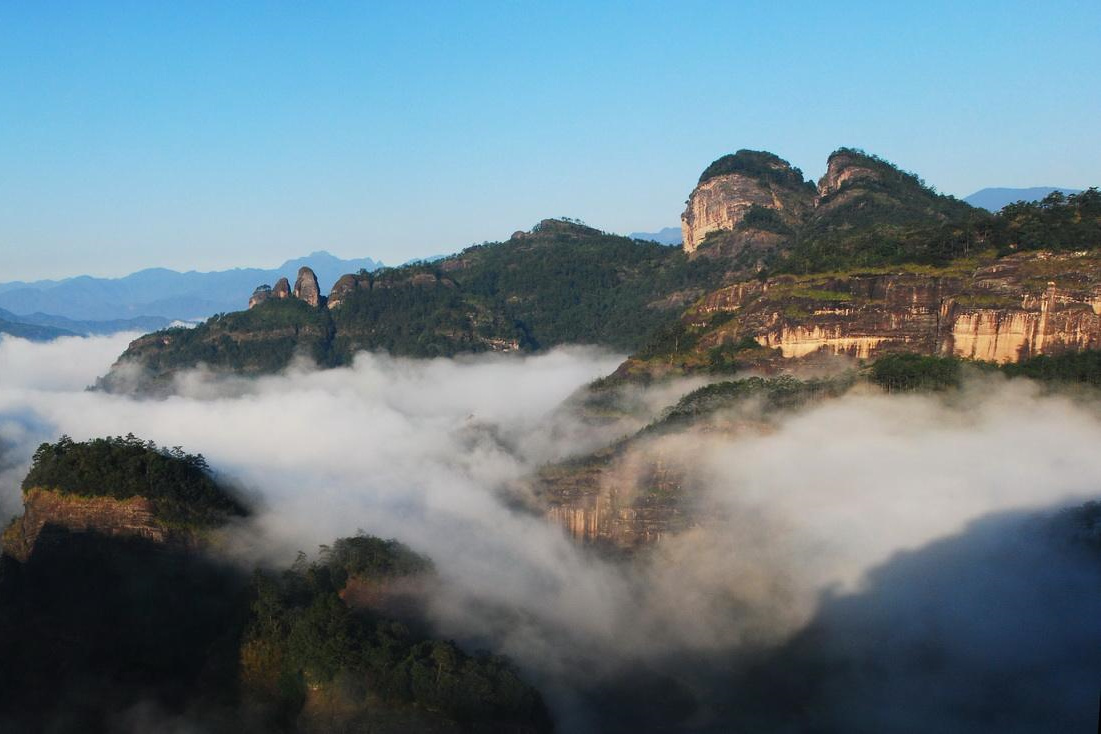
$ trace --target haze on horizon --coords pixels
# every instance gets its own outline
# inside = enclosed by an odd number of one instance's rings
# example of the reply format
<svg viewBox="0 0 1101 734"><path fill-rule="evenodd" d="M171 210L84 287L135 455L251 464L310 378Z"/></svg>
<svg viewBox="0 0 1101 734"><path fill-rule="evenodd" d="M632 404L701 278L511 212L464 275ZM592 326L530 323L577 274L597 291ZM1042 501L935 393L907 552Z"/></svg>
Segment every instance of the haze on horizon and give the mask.
<svg viewBox="0 0 1101 734"><path fill-rule="evenodd" d="M317 250L396 263L505 237L546 217L571 215L610 232L653 231L674 224L700 171L717 156L743 147L771 150L817 179L831 150L843 145L862 147L919 174L938 189L961 197L983 187L1050 185L1083 188L1101 183L1101 149L1091 143L1101 111L1101 5L1070 1L1050 3L926 3L914 8L865 3L746 8L695 2L592 6L584 3L399 7L344 4L290 7L250 2L224 6L51 6L7 3L0 11L0 278L29 280L85 274L115 277L150 266L203 270L272 265Z"/></svg>

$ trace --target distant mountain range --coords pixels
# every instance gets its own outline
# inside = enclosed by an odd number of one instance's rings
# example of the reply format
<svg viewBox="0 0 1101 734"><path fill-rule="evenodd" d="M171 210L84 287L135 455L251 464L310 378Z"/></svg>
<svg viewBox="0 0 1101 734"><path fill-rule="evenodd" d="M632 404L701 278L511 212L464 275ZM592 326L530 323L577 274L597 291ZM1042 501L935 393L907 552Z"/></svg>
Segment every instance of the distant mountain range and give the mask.
<svg viewBox="0 0 1101 734"><path fill-rule="evenodd" d="M682 244L682 229L678 226L676 227L666 227L657 232L634 232L628 235L631 239L650 241L654 241L662 244L678 246Z"/></svg>
<svg viewBox="0 0 1101 734"><path fill-rule="evenodd" d="M1067 188L1048 187L1014 188L985 188L965 197L964 201L974 206L997 212L1007 205L1019 201L1037 201L1044 198L1053 191L1058 191L1064 194L1080 193L1080 190Z"/></svg>
<svg viewBox="0 0 1101 734"><path fill-rule="evenodd" d="M121 278L100 278L82 276L56 281L18 282L0 283L0 307L21 323L62 329L76 333L107 333L123 330L147 330L161 328L173 320L191 321L204 319L216 313L240 310L247 304L248 295L260 284L271 284L283 276L293 281L298 269L306 265L314 270L323 289L327 289L344 273L378 269L382 264L370 258L343 260L321 250L308 256L288 261L275 269L243 268L212 272L181 272L160 268L143 270Z"/></svg>

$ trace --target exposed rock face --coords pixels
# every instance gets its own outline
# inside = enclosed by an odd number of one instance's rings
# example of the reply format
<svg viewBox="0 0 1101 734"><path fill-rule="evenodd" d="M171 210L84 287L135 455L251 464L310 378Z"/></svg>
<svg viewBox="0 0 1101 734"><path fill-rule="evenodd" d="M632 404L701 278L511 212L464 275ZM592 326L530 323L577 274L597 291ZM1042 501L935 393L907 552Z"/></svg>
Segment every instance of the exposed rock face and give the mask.
<svg viewBox="0 0 1101 734"><path fill-rule="evenodd" d="M146 498L136 497L120 500L107 497L80 497L45 489L35 488L24 493L24 514L15 520L4 533L4 553L22 562L27 560L37 543L48 542L51 527L71 532L92 532L113 537L138 537L162 543L170 540L171 535L166 526L157 519L152 502Z"/></svg>
<svg viewBox="0 0 1101 734"><path fill-rule="evenodd" d="M709 233L725 230L736 230L754 205L775 211L783 223L797 224L814 205L814 190L804 183L800 172L785 161L771 154L745 150L718 160L702 175L699 184L691 194L682 217L683 249L692 254Z"/></svg>
<svg viewBox="0 0 1101 734"><path fill-rule="evenodd" d="M291 297L291 291L288 279L284 277L279 279L276 283L271 292L271 297L277 299L285 299Z"/></svg>
<svg viewBox="0 0 1101 734"><path fill-rule="evenodd" d="M294 289L294 296L317 308L321 302L321 295L316 275L312 269L305 266L299 269Z"/></svg>
<svg viewBox="0 0 1101 734"><path fill-rule="evenodd" d="M855 180L866 179L876 179L879 175L877 171L865 163L865 158L845 150L841 150L831 154L828 160L827 171L818 182L818 191L821 198L837 193L845 183Z"/></svg>
<svg viewBox="0 0 1101 734"><path fill-rule="evenodd" d="M587 460L547 467L537 476L535 493L543 504L547 518L581 542L624 551L630 551L654 543L667 534L686 528L692 521L685 510L686 468L659 452L651 452L648 447L633 447L622 454L611 458L597 454Z"/></svg>
<svg viewBox="0 0 1101 734"><path fill-rule="evenodd" d="M1009 256L968 274L949 271L807 277L784 276L761 283L740 283L709 294L697 307L697 318L708 318L720 313L733 313L736 318L702 336L697 349L707 350L749 334L764 347L777 349L784 358L798 358L821 352L867 359L883 351L908 351L1006 363L1040 355L1101 348L1101 256L1094 254L1052 255L1038 253Z"/></svg>
<svg viewBox="0 0 1101 734"><path fill-rule="evenodd" d="M332 309L337 307L356 291L369 289L371 286L370 278L351 274L345 274L335 283L327 299L327 308Z"/></svg>
<svg viewBox="0 0 1101 734"><path fill-rule="evenodd" d="M256 288L249 300L248 308L251 309L264 302L270 299L273 291L269 285L262 285Z"/></svg>

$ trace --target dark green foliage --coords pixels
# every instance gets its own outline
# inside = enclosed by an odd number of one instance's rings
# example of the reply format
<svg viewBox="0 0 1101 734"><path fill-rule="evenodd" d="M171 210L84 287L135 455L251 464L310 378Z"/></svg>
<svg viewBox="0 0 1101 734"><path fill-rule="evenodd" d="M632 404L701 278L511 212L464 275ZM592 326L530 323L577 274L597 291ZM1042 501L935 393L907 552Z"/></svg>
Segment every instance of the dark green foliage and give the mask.
<svg viewBox="0 0 1101 734"><path fill-rule="evenodd" d="M958 386L961 378L961 369L966 363L971 369L1000 372L1010 377L1023 377L1051 383L1080 384L1101 388L1101 351L1088 350L1052 356L1041 355L1013 363L1000 364L966 361L951 357L930 356L908 353L884 355L873 363L869 372L872 381L892 392L909 391L942 390Z"/></svg>
<svg viewBox="0 0 1101 734"><path fill-rule="evenodd" d="M786 235L794 234L793 230L782 221L778 212L774 209L753 204L746 213L744 219L737 225L741 229L754 229Z"/></svg>
<svg viewBox="0 0 1101 734"><path fill-rule="evenodd" d="M416 706L468 725L512 722L549 730L549 719L539 693L523 682L504 659L487 655L470 656L450 641L427 639L403 624L366 611L350 609L338 595L349 576L376 581L429 571L431 564L398 542L362 535L337 541L330 549L323 546L320 561L308 564L304 558L282 574L256 573L252 620L245 643L279 652L272 658L281 662L283 708L293 714L307 684L334 685L338 681L361 681L362 695L369 693L388 704Z"/></svg>
<svg viewBox="0 0 1101 734"><path fill-rule="evenodd" d="M863 151L843 148L831 155L831 159L842 155L851 158L853 165L872 170L874 175L851 178L823 199L813 215L797 234L789 257L775 264L776 271L808 273L905 263L940 265L988 246L993 236L994 224L991 215L954 198L938 194L918 177Z"/></svg>
<svg viewBox="0 0 1101 734"><path fill-rule="evenodd" d="M955 358L930 356L908 353L883 355L872 365L870 373L872 381L891 392L903 392L923 390L942 390L959 385L961 361Z"/></svg>
<svg viewBox="0 0 1101 734"><path fill-rule="evenodd" d="M714 383L698 389L683 397L646 431L662 431L693 422L723 409L727 409L750 400L759 401L758 410L765 415L777 411L799 408L813 400L841 395L851 387L853 380L851 374L832 379L817 379L805 381L789 376L768 379L757 377Z"/></svg>
<svg viewBox="0 0 1101 734"><path fill-rule="evenodd" d="M722 283L728 265L708 259L689 260L680 249L603 233L574 223L555 220L537 228L538 232L505 242L472 247L446 260L375 272L333 309L315 309L296 299L270 300L248 311L221 315L196 328L161 331L133 345L123 357L143 364L155 380L202 363L238 372L261 373L279 371L301 352L324 367L346 364L361 350L379 350L402 356L433 357L498 349L512 345L529 352L567 343L599 344L626 351L636 349L655 328L674 321L691 297Z"/></svg>
<svg viewBox="0 0 1101 734"><path fill-rule="evenodd" d="M101 438L79 443L64 435L55 444L40 444L34 455L32 466L22 484L24 491L37 487L53 489L80 496L122 499L139 496L152 501L159 517L165 521L193 526L207 526L222 523L228 516L245 514L244 508L213 479L203 456L184 453L180 448L166 449L130 436Z"/></svg>
<svg viewBox="0 0 1101 734"><path fill-rule="evenodd" d="M135 538L118 538L48 527L25 565L0 555L0 644L0 732L118 732L121 713L137 706L152 707L183 730L209 732L248 732L264 730L224 724L235 717L238 648L248 611L248 577L234 568L221 566L202 555L173 550L153 541Z"/></svg>
<svg viewBox="0 0 1101 734"><path fill-rule="evenodd" d="M1094 387L1101 387L1101 351L1092 350L1053 356L1041 355L1016 363L1010 363L1002 366L1001 370L1010 377L1024 377L1049 382L1064 382L1090 385Z"/></svg>
<svg viewBox="0 0 1101 734"><path fill-rule="evenodd" d="M355 536L339 539L331 546L322 546L320 550L321 560L332 575L336 585L342 586L348 577L391 578L429 573L433 570L433 565L429 559L416 553L403 544L393 539L386 540L361 533Z"/></svg>
<svg viewBox="0 0 1101 734"><path fill-rule="evenodd" d="M250 310L217 315L195 328L176 328L157 332L156 336L170 341L169 348L150 350L141 353L143 365L154 373L196 366L200 364L246 373L265 373L284 368L299 352L324 366L331 362L332 323L327 309L313 307L297 299L270 299ZM247 333L248 339L233 338Z"/></svg>
<svg viewBox="0 0 1101 734"><path fill-rule="evenodd" d="M722 156L707 167L701 175L699 182L701 184L712 178L737 173L765 182L789 188L794 188L813 185L806 182L800 169L790 166L784 160L769 152L741 149L735 153Z"/></svg>
<svg viewBox="0 0 1101 734"><path fill-rule="evenodd" d="M1057 251L1070 251L1092 249L1101 246L1101 192L1095 187L1067 197L1056 190L1039 202L1019 202L1005 206L998 216L998 249L1001 254L1022 250L1043 249Z"/></svg>

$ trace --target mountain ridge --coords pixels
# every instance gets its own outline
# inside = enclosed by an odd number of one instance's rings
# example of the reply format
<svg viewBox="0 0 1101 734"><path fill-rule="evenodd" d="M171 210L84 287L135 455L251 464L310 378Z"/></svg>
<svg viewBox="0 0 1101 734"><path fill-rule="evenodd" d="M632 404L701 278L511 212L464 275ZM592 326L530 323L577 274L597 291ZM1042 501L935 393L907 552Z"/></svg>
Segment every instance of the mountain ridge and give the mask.
<svg viewBox="0 0 1101 734"><path fill-rule="evenodd" d="M306 266L311 267L323 283L330 284L346 272L382 267L380 263L370 258L343 260L319 249L307 256L291 259L274 269L238 268L210 272L191 271L181 272L165 268L149 268L118 278L99 278L85 275L59 280L49 280L27 283L20 281L0 284L0 307L19 316L41 313L79 321L107 321L140 317L158 317L170 320L192 321L206 318L216 313L236 310L240 305L240 293L249 292L259 284L273 281L278 273Z"/></svg>

